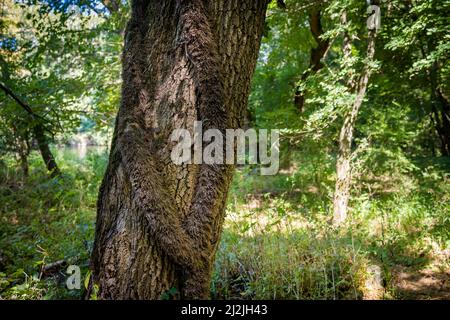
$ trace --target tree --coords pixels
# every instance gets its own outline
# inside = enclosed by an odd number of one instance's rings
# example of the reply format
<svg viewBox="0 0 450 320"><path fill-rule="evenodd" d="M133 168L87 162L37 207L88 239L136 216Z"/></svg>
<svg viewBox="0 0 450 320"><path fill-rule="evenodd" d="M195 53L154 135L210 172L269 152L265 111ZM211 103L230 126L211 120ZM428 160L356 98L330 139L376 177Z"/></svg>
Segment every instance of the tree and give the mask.
<svg viewBox="0 0 450 320"><path fill-rule="evenodd" d="M377 29L369 30L366 59L366 64L356 82L350 75L347 80L347 85L350 91L355 91L355 97L350 109L344 116L344 120L339 137L339 146L337 158L336 169L337 174L333 204L333 222L336 226L345 221L347 215L348 203L350 195L351 179L351 169L352 147L354 129L360 108L363 102L373 68L372 64L375 53L375 40ZM349 61L352 54L351 39L347 31L344 34L343 52L344 50L344 61ZM348 24L346 11L342 16L342 22L344 25Z"/></svg>
<svg viewBox="0 0 450 320"><path fill-rule="evenodd" d="M225 203L233 171L233 165L191 165L177 166L170 161L170 135L175 128L186 128L192 131L194 120L203 120L203 129L214 128L221 130L243 126L252 75L257 60L267 4L266 0L203 1L199 0L155 1L133 0L132 13L126 29L123 56L123 76L122 99L116 122L108 166L99 194L95 243L92 255L93 286L98 285L100 298L123 298L156 299L169 290L176 287L182 298L206 298L209 293L210 274L222 227Z"/></svg>
<svg viewBox="0 0 450 320"><path fill-rule="evenodd" d="M32 133L37 142L39 150L41 154L43 160L48 170L51 174L51 176L59 175L60 172L54 157L50 149L49 145L49 141L45 133L46 129L42 122L45 120L34 113L30 106L24 102L6 86L0 82L0 88L16 102L22 108L26 111L31 118L30 124L32 122L31 129ZM28 151L24 151L25 148L19 148L19 153L21 160L21 165L25 176L28 175L27 162L27 158ZM22 140L20 144L24 144Z"/></svg>

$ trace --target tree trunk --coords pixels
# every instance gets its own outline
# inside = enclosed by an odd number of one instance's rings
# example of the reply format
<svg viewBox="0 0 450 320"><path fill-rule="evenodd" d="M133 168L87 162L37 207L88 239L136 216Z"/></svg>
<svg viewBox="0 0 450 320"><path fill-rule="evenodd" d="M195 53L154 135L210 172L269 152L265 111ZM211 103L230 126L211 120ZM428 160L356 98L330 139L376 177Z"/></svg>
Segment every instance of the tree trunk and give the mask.
<svg viewBox="0 0 450 320"><path fill-rule="evenodd" d="M14 123L13 125L12 123L12 131L15 138L14 141L15 150L18 156L18 162L22 171L22 174L23 178L27 178L29 175L29 168L28 159L29 151L28 144L26 141L27 138L22 137L19 133L19 131Z"/></svg>
<svg viewBox="0 0 450 320"><path fill-rule="evenodd" d="M434 117L434 121L435 127L441 143L441 154L444 156L450 156L450 104L442 92L442 91L438 84L438 71L439 71L437 63L435 62L432 67L430 71L431 102L431 107Z"/></svg>
<svg viewBox="0 0 450 320"><path fill-rule="evenodd" d="M20 164L22 172L24 178L27 178L29 175L29 168L28 159L26 155L22 153L19 154L20 158Z"/></svg>
<svg viewBox="0 0 450 320"><path fill-rule="evenodd" d="M26 143L20 138L17 139L18 147L18 152L20 163L21 171L22 169L23 178L27 178L29 175L29 166L28 159L29 151Z"/></svg>
<svg viewBox="0 0 450 320"><path fill-rule="evenodd" d="M351 148L353 139L354 126L367 89L368 83L371 73L371 68L367 65L363 70L358 82L356 96L350 111L345 116L343 125L340 132L339 141L339 147L337 159L336 170L337 176L333 203L334 207L333 224L338 225L342 223L347 218L348 203L350 195L351 179L351 158L352 152ZM375 40L376 32L370 30L367 51L367 60L372 62L375 52ZM348 45L349 39L344 40L344 55L349 55L351 51ZM347 82L349 86L352 83Z"/></svg>
<svg viewBox="0 0 450 320"><path fill-rule="evenodd" d="M257 59L267 4L267 0L224 0L206 1L202 0L152 1L134 0L132 4L132 13L126 29L123 59L123 76L122 99L117 118L108 167L99 192L95 243L91 258L93 281L99 288L98 297L102 299L158 299L170 289L177 289L180 298L207 298L213 262L222 227L226 199L234 168L230 165L175 165L170 158L171 147L170 136L174 129L185 128L192 133L194 121L203 120L203 130L210 128L220 129L243 127L251 80Z"/></svg>
<svg viewBox="0 0 450 320"><path fill-rule="evenodd" d="M321 11L318 9L312 9L309 15L309 23L311 32L317 44L317 47L311 49L310 57L310 61L308 70L302 74L301 78L301 82L305 82L311 74L314 74L324 67L321 61L325 55L330 45L329 41L321 38L324 32L322 27L321 20ZM297 86L294 99L294 105L301 114L304 110L305 97L305 93L300 86Z"/></svg>
<svg viewBox="0 0 450 320"><path fill-rule="evenodd" d="M47 169L50 173L51 177L59 176L60 172L54 157L52 153L46 136L44 132L44 128L39 123L34 126L33 131L34 136L37 142L38 146L40 152Z"/></svg>

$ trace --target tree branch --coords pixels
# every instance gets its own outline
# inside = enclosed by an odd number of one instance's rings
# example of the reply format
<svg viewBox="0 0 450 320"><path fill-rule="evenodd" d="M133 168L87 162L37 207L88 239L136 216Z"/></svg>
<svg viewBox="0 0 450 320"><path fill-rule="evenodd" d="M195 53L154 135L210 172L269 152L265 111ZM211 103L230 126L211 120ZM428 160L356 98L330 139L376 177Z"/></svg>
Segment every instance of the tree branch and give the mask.
<svg viewBox="0 0 450 320"><path fill-rule="evenodd" d="M36 117L39 118L43 119L43 118L33 112L30 106L24 102L8 87L7 86L0 82L0 88L8 95L13 99L29 114L33 117L36 118Z"/></svg>

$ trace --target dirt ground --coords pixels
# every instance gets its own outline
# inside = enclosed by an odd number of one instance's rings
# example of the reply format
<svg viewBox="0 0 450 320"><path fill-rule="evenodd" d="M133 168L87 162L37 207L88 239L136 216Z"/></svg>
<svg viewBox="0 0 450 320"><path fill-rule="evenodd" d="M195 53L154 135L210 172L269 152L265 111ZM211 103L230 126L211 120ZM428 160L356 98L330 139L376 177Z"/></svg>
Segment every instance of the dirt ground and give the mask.
<svg viewBox="0 0 450 320"><path fill-rule="evenodd" d="M398 298L410 300L450 300L450 271L439 271L430 269L418 270L408 270L408 268L402 267L398 267L394 272L393 284Z"/></svg>

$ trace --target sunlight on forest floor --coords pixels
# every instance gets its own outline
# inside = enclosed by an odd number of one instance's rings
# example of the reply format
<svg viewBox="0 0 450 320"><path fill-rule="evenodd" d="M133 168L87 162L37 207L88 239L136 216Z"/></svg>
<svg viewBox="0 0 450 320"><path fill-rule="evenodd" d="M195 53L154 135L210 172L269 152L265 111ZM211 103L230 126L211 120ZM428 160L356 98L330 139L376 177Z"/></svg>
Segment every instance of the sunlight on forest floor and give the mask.
<svg viewBox="0 0 450 320"><path fill-rule="evenodd" d="M427 191L416 189L403 193L399 190L382 198L360 189L353 198L350 219L339 232L330 225L330 177L312 183L302 178L303 172L299 168L294 173L270 177L255 176L246 170L237 172L229 197L226 221L217 257L212 283L212 299L401 299L406 298L429 299L448 299L450 272L450 206L448 185L436 169L436 180L421 183ZM37 155L31 157L33 172L25 185L19 175L8 166L2 168L0 190L1 211L0 272L0 298L30 299L81 298L83 291L70 291L65 288L64 269L46 270L47 266L57 261L80 265L84 277L87 273L89 254L93 242L97 190L107 162L107 153L90 153L82 160L69 153L59 153L58 158L64 176L49 181Z"/></svg>

